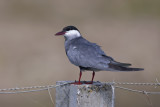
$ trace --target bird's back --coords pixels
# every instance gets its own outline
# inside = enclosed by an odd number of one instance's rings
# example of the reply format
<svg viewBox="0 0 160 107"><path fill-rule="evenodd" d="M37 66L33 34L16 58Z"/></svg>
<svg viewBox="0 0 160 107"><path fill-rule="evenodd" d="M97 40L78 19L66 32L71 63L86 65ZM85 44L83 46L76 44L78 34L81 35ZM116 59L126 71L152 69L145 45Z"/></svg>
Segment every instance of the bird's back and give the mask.
<svg viewBox="0 0 160 107"><path fill-rule="evenodd" d="M104 70L107 68L109 61L110 63L109 59L102 57L107 55L101 50L100 46L99 46L94 43L92 43L88 41L82 37L78 37L80 38L76 38L72 40L68 41L65 42L65 47L66 53L71 63L77 66L86 67L95 69L100 70Z"/></svg>

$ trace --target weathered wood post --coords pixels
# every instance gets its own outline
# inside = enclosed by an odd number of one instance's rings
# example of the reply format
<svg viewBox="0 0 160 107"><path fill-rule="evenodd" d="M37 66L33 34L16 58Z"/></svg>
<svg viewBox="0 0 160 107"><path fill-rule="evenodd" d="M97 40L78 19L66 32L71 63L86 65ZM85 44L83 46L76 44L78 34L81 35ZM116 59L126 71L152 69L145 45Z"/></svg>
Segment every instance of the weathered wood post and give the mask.
<svg viewBox="0 0 160 107"><path fill-rule="evenodd" d="M92 83L94 84L85 84L79 85L69 84L62 86L56 88L56 107L114 107L114 86L110 85L112 84L108 84L97 82ZM55 84L59 85L61 84L68 83L65 81L59 81Z"/></svg>

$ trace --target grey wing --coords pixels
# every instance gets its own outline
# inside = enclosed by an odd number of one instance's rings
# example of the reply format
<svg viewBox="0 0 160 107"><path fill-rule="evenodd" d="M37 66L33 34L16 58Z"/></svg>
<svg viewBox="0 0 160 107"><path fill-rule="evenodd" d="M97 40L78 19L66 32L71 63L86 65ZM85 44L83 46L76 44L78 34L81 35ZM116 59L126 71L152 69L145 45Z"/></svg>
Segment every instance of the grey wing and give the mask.
<svg viewBox="0 0 160 107"><path fill-rule="evenodd" d="M116 65L117 66L122 66L126 67L132 65L128 63L123 63L115 61L112 57L106 55L102 49L97 44L93 43L90 42L82 38L78 38L80 39L74 41L73 43L72 41L72 45L69 45L66 49L66 53L71 63L77 66L85 67L94 68L98 70L113 70L111 69L110 69L109 65L112 64Z"/></svg>
<svg viewBox="0 0 160 107"><path fill-rule="evenodd" d="M104 55L103 56L109 60L110 60L111 63L119 66L127 66L125 67L130 66L132 65L129 63L124 63L115 61L112 57Z"/></svg>
<svg viewBox="0 0 160 107"><path fill-rule="evenodd" d="M94 68L100 70L104 70L108 67L108 63L110 63L110 62L109 58L104 58L104 57L106 54L101 50L100 46L97 45L93 43L88 42L84 42L80 44L79 45L77 41L75 44L71 46L69 50L67 51L67 55L70 61L77 66L86 67Z"/></svg>

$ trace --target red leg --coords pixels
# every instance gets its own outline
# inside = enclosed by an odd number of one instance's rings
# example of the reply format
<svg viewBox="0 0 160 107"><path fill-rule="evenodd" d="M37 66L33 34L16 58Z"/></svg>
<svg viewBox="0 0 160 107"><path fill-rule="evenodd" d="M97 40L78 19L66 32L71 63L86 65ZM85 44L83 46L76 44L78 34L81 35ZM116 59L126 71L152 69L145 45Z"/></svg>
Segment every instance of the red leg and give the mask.
<svg viewBox="0 0 160 107"><path fill-rule="evenodd" d="M78 82L74 81L76 82L72 83L71 84L81 85L82 84L80 80L81 80L82 72L81 70L79 76L79 81Z"/></svg>
<svg viewBox="0 0 160 107"><path fill-rule="evenodd" d="M80 71L79 78L79 82L78 83L80 84L81 77L82 75L82 71Z"/></svg>
<svg viewBox="0 0 160 107"><path fill-rule="evenodd" d="M94 75L95 77L95 72L93 70L92 77L91 83L93 83Z"/></svg>
<svg viewBox="0 0 160 107"><path fill-rule="evenodd" d="M95 74L94 70L92 74L92 78L91 82L87 82L86 84L93 84L93 81Z"/></svg>
<svg viewBox="0 0 160 107"><path fill-rule="evenodd" d="M79 76L79 81L78 82L74 81L76 82L72 83L71 84L81 85L82 84L80 80L81 80L82 72L81 70ZM91 82L87 82L84 84L93 84L94 76L95 76L95 72L93 71L92 75L92 79Z"/></svg>

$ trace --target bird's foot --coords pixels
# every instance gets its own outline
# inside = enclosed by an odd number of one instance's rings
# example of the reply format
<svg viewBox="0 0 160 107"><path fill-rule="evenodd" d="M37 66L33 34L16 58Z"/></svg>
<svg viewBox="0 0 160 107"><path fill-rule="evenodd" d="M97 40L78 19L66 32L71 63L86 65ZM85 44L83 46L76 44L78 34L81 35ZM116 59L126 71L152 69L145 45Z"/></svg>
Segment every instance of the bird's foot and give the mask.
<svg viewBox="0 0 160 107"><path fill-rule="evenodd" d="M93 81L76 81L75 79L75 82L69 84L81 85L84 84L93 84Z"/></svg>
<svg viewBox="0 0 160 107"><path fill-rule="evenodd" d="M78 81L74 80L76 81L70 84L73 84L78 85L82 85L81 81Z"/></svg>

